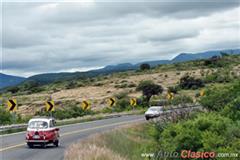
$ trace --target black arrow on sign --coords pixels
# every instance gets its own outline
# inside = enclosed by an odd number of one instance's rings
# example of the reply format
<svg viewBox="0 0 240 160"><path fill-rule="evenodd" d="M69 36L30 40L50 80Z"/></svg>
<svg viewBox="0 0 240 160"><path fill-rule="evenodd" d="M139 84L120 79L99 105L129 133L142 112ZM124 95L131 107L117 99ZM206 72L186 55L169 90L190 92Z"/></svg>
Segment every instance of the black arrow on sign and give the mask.
<svg viewBox="0 0 240 160"><path fill-rule="evenodd" d="M52 111L53 107L53 104L51 102L47 102L50 107L49 107L48 111Z"/></svg>
<svg viewBox="0 0 240 160"><path fill-rule="evenodd" d="M9 111L13 111L16 105L16 104L13 100L9 100L9 102L10 102L12 106L10 107Z"/></svg>
<svg viewBox="0 0 240 160"><path fill-rule="evenodd" d="M131 105L136 105L137 104L136 99L132 98L134 99L131 99Z"/></svg>
<svg viewBox="0 0 240 160"><path fill-rule="evenodd" d="M88 108L89 104L85 101L82 102L85 104L84 110Z"/></svg>
<svg viewBox="0 0 240 160"><path fill-rule="evenodd" d="M110 98L110 106L113 106L115 104L115 100L112 98Z"/></svg>

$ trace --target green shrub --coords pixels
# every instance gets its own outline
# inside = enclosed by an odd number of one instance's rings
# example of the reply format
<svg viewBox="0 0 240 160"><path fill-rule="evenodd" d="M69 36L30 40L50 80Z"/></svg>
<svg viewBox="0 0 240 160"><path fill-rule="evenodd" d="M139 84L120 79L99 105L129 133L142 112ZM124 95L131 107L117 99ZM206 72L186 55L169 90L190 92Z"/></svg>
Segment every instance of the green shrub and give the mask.
<svg viewBox="0 0 240 160"><path fill-rule="evenodd" d="M234 100L239 94L240 96L240 81L239 81L232 84L221 87L215 87L207 90L204 96L200 99L200 103L206 108L209 110L218 111L222 110L226 105Z"/></svg>
<svg viewBox="0 0 240 160"><path fill-rule="evenodd" d="M29 117L22 119L22 117L21 116L17 114L11 113L10 112L5 110L4 107L0 106L0 125L12 124L21 123L27 122L29 119Z"/></svg>
<svg viewBox="0 0 240 160"><path fill-rule="evenodd" d="M8 92L11 92L12 94L17 93L20 89L20 88L16 86L14 86L6 88L7 93Z"/></svg>
<svg viewBox="0 0 240 160"><path fill-rule="evenodd" d="M11 116L10 112L8 112L2 107L0 107L0 123L1 125L6 124L10 124L12 120L12 116Z"/></svg>
<svg viewBox="0 0 240 160"><path fill-rule="evenodd" d="M227 116L233 120L240 120L240 96L237 97L237 98L232 101L232 102L225 106L222 112L223 115Z"/></svg>
<svg viewBox="0 0 240 160"><path fill-rule="evenodd" d="M231 81L232 81L232 79L229 74L221 72L215 72L217 73L213 73L209 75L206 75L205 79L204 77L204 82L207 83L227 83Z"/></svg>
<svg viewBox="0 0 240 160"><path fill-rule="evenodd" d="M115 111L119 111L117 112L123 111L129 109L130 109L129 100L125 98L117 100L116 106L114 106Z"/></svg>
<svg viewBox="0 0 240 160"><path fill-rule="evenodd" d="M133 88L136 87L136 84L132 83L131 82L128 86L129 88Z"/></svg>
<svg viewBox="0 0 240 160"><path fill-rule="evenodd" d="M176 94L177 94L180 89L179 86L170 86L169 88L168 86L168 91L173 93Z"/></svg>
<svg viewBox="0 0 240 160"><path fill-rule="evenodd" d="M127 88L128 86L128 84L127 83L123 83L123 84L113 86L116 88Z"/></svg>
<svg viewBox="0 0 240 160"><path fill-rule="evenodd" d="M94 114L94 112L90 110L83 110L80 106L76 105L71 105L69 106L64 109L57 109L53 112L52 113L52 115L57 119L61 119L59 120L66 119L80 117L85 115L89 115ZM50 116L51 114L50 112L45 112L45 109L44 111L40 111L36 113L36 115L43 116Z"/></svg>
<svg viewBox="0 0 240 160"><path fill-rule="evenodd" d="M239 136L240 130L240 123L234 123L231 119L222 116L217 113L203 113L205 114L200 114L196 117L187 121L184 121L176 124L172 123L168 124L166 128L160 131L160 136L157 140L159 149L163 147L165 151L174 152L180 152L185 149L195 151L216 151L214 152L222 151L231 150L231 152L239 152L238 147L232 145L236 143L234 142L239 142L240 138Z"/></svg>
<svg viewBox="0 0 240 160"><path fill-rule="evenodd" d="M182 77L181 77L180 81L179 86L181 89L197 89L203 87L204 87L204 82L200 79L199 79L192 77L188 76L190 75L186 75Z"/></svg>
<svg viewBox="0 0 240 160"><path fill-rule="evenodd" d="M121 92L117 94L114 95L114 97L116 97L118 99L128 98L128 93L123 91L124 92Z"/></svg>
<svg viewBox="0 0 240 160"><path fill-rule="evenodd" d="M189 104L193 103L193 99L189 96L183 95L179 96L174 97L171 101L170 99L167 104L170 105L174 105L185 104Z"/></svg>
<svg viewBox="0 0 240 160"><path fill-rule="evenodd" d="M65 87L67 89L71 89L79 87L79 84L75 81L71 81L67 83Z"/></svg>
<svg viewBox="0 0 240 160"><path fill-rule="evenodd" d="M149 64L145 63L144 63L140 65L140 70L149 70L151 68Z"/></svg>

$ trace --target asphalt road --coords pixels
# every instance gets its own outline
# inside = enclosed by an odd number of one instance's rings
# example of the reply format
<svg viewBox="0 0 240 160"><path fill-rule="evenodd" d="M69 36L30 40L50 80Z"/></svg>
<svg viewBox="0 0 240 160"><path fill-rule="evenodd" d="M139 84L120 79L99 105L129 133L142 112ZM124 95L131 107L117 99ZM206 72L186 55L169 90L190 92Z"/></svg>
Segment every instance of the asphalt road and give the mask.
<svg viewBox="0 0 240 160"><path fill-rule="evenodd" d="M130 116L124 116L89 122L81 123L59 127L60 129L60 146L57 148L50 145L46 148L36 148L30 149L26 146L25 141L25 132L18 133L9 135L0 136L0 160L64 160L64 152L67 147L72 143L76 142L81 139L83 139L92 134L101 132L112 129L121 125L137 122L144 121L144 115L132 115Z"/></svg>

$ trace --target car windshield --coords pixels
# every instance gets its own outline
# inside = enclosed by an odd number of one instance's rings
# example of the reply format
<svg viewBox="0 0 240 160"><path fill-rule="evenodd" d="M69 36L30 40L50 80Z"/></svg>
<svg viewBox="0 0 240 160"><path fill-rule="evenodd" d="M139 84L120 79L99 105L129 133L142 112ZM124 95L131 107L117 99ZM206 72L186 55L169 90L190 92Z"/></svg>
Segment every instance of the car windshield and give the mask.
<svg viewBox="0 0 240 160"><path fill-rule="evenodd" d="M44 121L32 121L31 123L30 121L29 128L34 129L41 129L48 128L48 123Z"/></svg>
<svg viewBox="0 0 240 160"><path fill-rule="evenodd" d="M158 109L156 108L151 108L148 110L153 111L158 111Z"/></svg>

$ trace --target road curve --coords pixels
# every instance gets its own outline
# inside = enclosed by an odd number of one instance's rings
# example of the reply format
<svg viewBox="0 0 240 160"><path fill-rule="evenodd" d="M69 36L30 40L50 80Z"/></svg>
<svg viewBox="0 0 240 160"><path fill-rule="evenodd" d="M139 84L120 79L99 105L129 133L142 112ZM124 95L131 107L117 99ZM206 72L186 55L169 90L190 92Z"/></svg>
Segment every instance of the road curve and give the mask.
<svg viewBox="0 0 240 160"><path fill-rule="evenodd" d="M131 115L129 116L123 116L119 117L100 120L69 125L59 127L60 129L60 146L57 148L50 145L46 149L41 148L37 148L29 149L26 145L24 141L25 137L25 133L24 132L13 134L0 136L0 160L64 160L64 152L67 147L72 143L76 142L81 139L83 139L92 134L112 129L121 125L137 122L144 121L144 115Z"/></svg>

